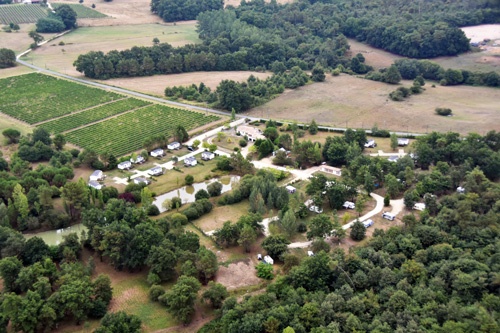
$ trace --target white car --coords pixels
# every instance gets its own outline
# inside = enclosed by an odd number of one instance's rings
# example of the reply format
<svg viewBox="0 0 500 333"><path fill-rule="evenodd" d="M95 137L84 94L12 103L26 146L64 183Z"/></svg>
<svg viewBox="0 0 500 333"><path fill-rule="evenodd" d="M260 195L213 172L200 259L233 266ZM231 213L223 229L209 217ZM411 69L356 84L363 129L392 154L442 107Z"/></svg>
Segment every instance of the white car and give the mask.
<svg viewBox="0 0 500 333"><path fill-rule="evenodd" d="M364 145L365 148L373 148L377 146L376 142L374 141L376 140L368 140Z"/></svg>
<svg viewBox="0 0 500 333"><path fill-rule="evenodd" d="M315 213L319 214L323 213L323 209L319 207L312 205L314 206L310 206L309 209L312 212L317 212Z"/></svg>
<svg viewBox="0 0 500 333"><path fill-rule="evenodd" d="M383 218L393 221L395 219L395 215L389 212L384 212L382 215Z"/></svg>
<svg viewBox="0 0 500 333"><path fill-rule="evenodd" d="M346 201L343 205L344 208L347 209L355 209L355 204L352 202Z"/></svg>
<svg viewBox="0 0 500 333"><path fill-rule="evenodd" d="M374 223L374 221L370 219L367 220L362 222L365 228L367 228L373 225Z"/></svg>

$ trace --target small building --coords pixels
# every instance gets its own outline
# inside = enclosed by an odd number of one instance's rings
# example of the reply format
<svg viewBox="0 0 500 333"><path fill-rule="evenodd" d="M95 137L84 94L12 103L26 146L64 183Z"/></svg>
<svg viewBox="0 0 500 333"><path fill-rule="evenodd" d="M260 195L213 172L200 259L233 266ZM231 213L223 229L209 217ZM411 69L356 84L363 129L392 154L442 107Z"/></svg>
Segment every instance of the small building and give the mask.
<svg viewBox="0 0 500 333"><path fill-rule="evenodd" d="M195 157L189 157L184 159L184 165L187 167L191 166L195 166L197 165L197 161Z"/></svg>
<svg viewBox="0 0 500 333"><path fill-rule="evenodd" d="M97 190L100 190L105 186L103 185L98 182L94 180L90 180L88 184L88 186Z"/></svg>
<svg viewBox="0 0 500 333"><path fill-rule="evenodd" d="M375 141L376 140L371 139L367 141L364 145L365 148L373 148L377 146L377 145Z"/></svg>
<svg viewBox="0 0 500 333"><path fill-rule="evenodd" d="M99 170L96 170L90 175L89 180L92 181L99 181L104 180L105 176L104 177L103 171Z"/></svg>
<svg viewBox="0 0 500 333"><path fill-rule="evenodd" d="M157 157L155 158L162 157L165 155L165 154L163 149L159 148L157 149L156 149L150 152L150 155L153 157Z"/></svg>
<svg viewBox="0 0 500 333"><path fill-rule="evenodd" d="M399 160L399 156L393 155L395 156L390 156L388 159L389 162L397 162Z"/></svg>
<svg viewBox="0 0 500 333"><path fill-rule="evenodd" d="M136 159L132 158L131 157L130 162L134 164L141 164L145 162L145 160L143 156L139 155L135 158Z"/></svg>
<svg viewBox="0 0 500 333"><path fill-rule="evenodd" d="M157 166L148 170L147 173L152 176L159 176L164 174L164 171L162 167L158 166Z"/></svg>
<svg viewBox="0 0 500 333"><path fill-rule="evenodd" d="M288 192L288 193L292 194L296 192L296 188L290 185L288 185L285 187Z"/></svg>
<svg viewBox="0 0 500 333"><path fill-rule="evenodd" d="M325 165L321 165L320 167L320 171L323 172L335 175L336 176L341 176L342 172L340 168L333 167Z"/></svg>
<svg viewBox="0 0 500 333"><path fill-rule="evenodd" d="M117 165L118 169L123 170L128 170L132 168L132 163L129 161L125 161L123 162L122 162Z"/></svg>
<svg viewBox="0 0 500 333"><path fill-rule="evenodd" d="M242 136L247 136L248 140L253 142L259 139L265 139L265 136L263 135L261 130L255 127L244 125L242 125L237 127L236 131Z"/></svg>
<svg viewBox="0 0 500 333"><path fill-rule="evenodd" d="M215 154L211 152L207 151L206 151L201 154L201 156L202 160L206 161L211 160L215 158Z"/></svg>
<svg viewBox="0 0 500 333"><path fill-rule="evenodd" d="M177 150L181 148L181 144L178 142L173 142L167 145L167 149L172 150Z"/></svg>
<svg viewBox="0 0 500 333"><path fill-rule="evenodd" d="M409 144L409 139L407 138L398 138L397 141L398 142L398 146L408 146Z"/></svg>
<svg viewBox="0 0 500 333"><path fill-rule="evenodd" d="M151 181L148 179L142 177L138 177L133 180L133 182L136 184L141 184L143 183L147 185L150 184Z"/></svg>
<svg viewBox="0 0 500 333"><path fill-rule="evenodd" d="M264 262L267 264L273 265L274 264L274 260L268 255L264 256Z"/></svg>

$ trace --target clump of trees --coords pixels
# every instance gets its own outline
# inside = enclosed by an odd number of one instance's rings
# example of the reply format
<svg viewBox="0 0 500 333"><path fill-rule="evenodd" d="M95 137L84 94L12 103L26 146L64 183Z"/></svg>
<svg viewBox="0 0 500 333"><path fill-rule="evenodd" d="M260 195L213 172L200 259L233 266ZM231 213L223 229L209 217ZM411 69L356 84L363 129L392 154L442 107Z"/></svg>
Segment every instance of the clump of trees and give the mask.
<svg viewBox="0 0 500 333"><path fill-rule="evenodd" d="M36 31L40 33L53 33L71 29L78 27L76 22L77 18L77 14L70 6L66 5L62 5L55 8L55 12L49 12L49 16L45 18L41 18L37 21L36 26Z"/></svg>
<svg viewBox="0 0 500 333"><path fill-rule="evenodd" d="M452 110L449 108L445 108L439 107L435 109L436 114L437 114L441 116L448 116L452 114Z"/></svg>
<svg viewBox="0 0 500 333"><path fill-rule="evenodd" d="M187 1L171 0L152 0L151 5L151 11L161 17L164 21L171 22L189 20L195 20L198 14L207 11L223 9L224 2L220 0L207 0L197 1L191 0Z"/></svg>
<svg viewBox="0 0 500 333"><path fill-rule="evenodd" d="M0 69L12 67L16 66L16 57L14 51L10 49L4 48L0 48Z"/></svg>

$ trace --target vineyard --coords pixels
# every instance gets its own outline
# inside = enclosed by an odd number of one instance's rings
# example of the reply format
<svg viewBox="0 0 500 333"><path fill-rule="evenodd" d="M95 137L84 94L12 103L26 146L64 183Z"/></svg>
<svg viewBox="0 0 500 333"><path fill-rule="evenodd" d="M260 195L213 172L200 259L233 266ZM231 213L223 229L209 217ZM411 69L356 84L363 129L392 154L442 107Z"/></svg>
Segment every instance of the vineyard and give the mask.
<svg viewBox="0 0 500 333"><path fill-rule="evenodd" d="M38 73L31 73L24 75L6 78L0 80L0 111L15 118L26 122L30 124L34 124L57 117L69 114L76 111L92 107L108 102L123 98L122 95L56 78Z"/></svg>
<svg viewBox="0 0 500 333"><path fill-rule="evenodd" d="M15 4L10 5L0 5L0 24L5 24L14 23L18 24L25 23L35 23L41 18L48 17L47 9L39 5L35 5Z"/></svg>
<svg viewBox="0 0 500 333"><path fill-rule="evenodd" d="M132 98L126 98L128 99L120 100L115 102L109 103L81 112L62 117L49 122L44 123L39 126L54 134L60 133L88 124L128 111L151 104L151 103Z"/></svg>
<svg viewBox="0 0 500 333"><path fill-rule="evenodd" d="M190 130L221 118L213 115L205 115L201 113L173 108L160 105L152 105L132 112L67 133L66 137L68 141L86 149L95 150L97 153L110 152L117 156L121 156L141 148L145 139L150 136L162 134L171 137L176 126L181 125L187 130Z"/></svg>
<svg viewBox="0 0 500 333"><path fill-rule="evenodd" d="M76 13L77 14L77 18L102 18L107 17L106 15L95 10L79 4L56 3L55 3L52 3L52 7L56 8L63 5L67 5L71 7Z"/></svg>

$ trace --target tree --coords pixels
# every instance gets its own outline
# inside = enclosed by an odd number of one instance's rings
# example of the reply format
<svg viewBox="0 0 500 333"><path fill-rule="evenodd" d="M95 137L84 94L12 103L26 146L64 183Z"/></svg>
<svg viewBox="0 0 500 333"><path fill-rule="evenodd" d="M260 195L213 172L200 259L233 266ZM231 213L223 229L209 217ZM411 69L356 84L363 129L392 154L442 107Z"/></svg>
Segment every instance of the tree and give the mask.
<svg viewBox="0 0 500 333"><path fill-rule="evenodd" d="M394 133L393 132L390 136L390 146L393 151L395 151L397 149L398 145L398 139L396 134Z"/></svg>
<svg viewBox="0 0 500 333"><path fill-rule="evenodd" d="M164 281L168 280L173 277L175 269L177 262L177 257L171 249L172 245L169 241L165 241L159 246L152 246L146 261L146 263L150 268L150 272L156 274L160 279L160 281Z"/></svg>
<svg viewBox="0 0 500 333"><path fill-rule="evenodd" d="M363 223L358 220L355 222L354 222L351 228L350 235L351 238L356 241L359 241L365 238L366 230L366 229L363 224Z"/></svg>
<svg viewBox="0 0 500 333"><path fill-rule="evenodd" d="M399 193L401 188L401 184L395 176L391 174L387 174L385 178L385 185L387 189L387 193L390 197L391 198L395 198Z"/></svg>
<svg viewBox="0 0 500 333"><path fill-rule="evenodd" d="M17 291L17 285L16 281L21 270L23 266L20 260L15 257L8 257L0 260L0 274L3 280L4 289L8 292L11 291Z"/></svg>
<svg viewBox="0 0 500 333"><path fill-rule="evenodd" d="M174 133L174 139L179 142L181 143L187 141L189 138L189 136L186 130L182 125L178 125L175 130Z"/></svg>
<svg viewBox="0 0 500 333"><path fill-rule="evenodd" d="M384 82L392 84L396 84L400 82L402 78L400 73L398 69L395 65L391 65L387 70L384 76Z"/></svg>
<svg viewBox="0 0 500 333"><path fill-rule="evenodd" d="M273 258L281 260L283 259L283 255L287 252L288 248L288 244L291 242L281 235L276 236L270 236L265 239L262 243L262 247L265 249L269 256Z"/></svg>
<svg viewBox="0 0 500 333"><path fill-rule="evenodd" d="M65 30L65 26L63 22L58 18L52 17L44 17L46 18L41 18L37 20L36 27L36 31L40 33L56 33Z"/></svg>
<svg viewBox="0 0 500 333"><path fill-rule="evenodd" d="M70 6L66 5L62 5L57 7L56 6L55 13L62 21L64 23L65 29L69 30L77 27L76 20L77 22L77 15L76 13Z"/></svg>
<svg viewBox="0 0 500 333"><path fill-rule="evenodd" d="M404 203L405 207L409 210L413 209L413 208L415 204L418 200L419 199L419 195L417 191L415 190L409 190L404 193Z"/></svg>
<svg viewBox="0 0 500 333"><path fill-rule="evenodd" d="M21 135L20 131L16 130L17 129L7 128L9 129L5 129L2 133L7 139L8 140L8 144L11 144L19 142L19 139Z"/></svg>
<svg viewBox="0 0 500 333"><path fill-rule="evenodd" d="M205 284L212 278L213 278L218 270L218 264L216 255L212 251L208 250L205 246L201 246L197 252L197 257L195 265L198 270L200 279L203 284Z"/></svg>
<svg viewBox="0 0 500 333"><path fill-rule="evenodd" d="M44 128L36 127L32 134L32 144L34 144L38 142L39 141L48 146L52 145L52 140L50 137L50 133L46 130Z"/></svg>
<svg viewBox="0 0 500 333"><path fill-rule="evenodd" d="M86 183L80 178L78 182L70 182L66 183L62 189L61 193L65 206L67 207L68 213L72 220L75 221L80 219L80 214L83 208L88 202L88 188Z"/></svg>
<svg viewBox="0 0 500 333"><path fill-rule="evenodd" d="M34 48L38 47L38 45L42 40L43 42L44 38L43 36L39 34L34 31L30 31L28 36L34 40L34 45L33 43L31 47Z"/></svg>
<svg viewBox="0 0 500 333"><path fill-rule="evenodd" d="M293 210L289 209L285 213L283 217L279 220L280 225L285 232L290 238L295 232L296 234L298 222L297 224L297 219Z"/></svg>
<svg viewBox="0 0 500 333"><path fill-rule="evenodd" d="M141 327L142 321L135 315L129 315L122 311L114 313L107 313L101 321L100 326L93 333L120 333L124 332L133 333L137 333L141 332Z"/></svg>
<svg viewBox="0 0 500 333"><path fill-rule="evenodd" d="M0 48L0 69L5 68L12 67L16 66L16 57L14 51L6 48Z"/></svg>
<svg viewBox="0 0 500 333"><path fill-rule="evenodd" d="M325 79L326 78L323 67L321 65L317 64L316 64L313 69L312 71L312 75L311 77L314 82L323 82Z"/></svg>
<svg viewBox="0 0 500 333"><path fill-rule="evenodd" d="M186 324L191 321L191 316L194 312L194 303L197 297L197 293L201 287L201 285L195 278L191 277L181 276L173 287L163 295L159 297L159 301L166 306L169 312L171 312L174 317Z"/></svg>
<svg viewBox="0 0 500 333"><path fill-rule="evenodd" d="M309 226L309 230L307 233L307 238L310 240L314 238L323 238L331 235L333 228L333 224L329 217L325 214L321 214L316 216L310 221Z"/></svg>
<svg viewBox="0 0 500 333"><path fill-rule="evenodd" d="M209 288L203 293L202 298L207 301L211 303L212 307L217 309L221 308L224 301L229 295L227 291L226 287L219 283L216 283L212 281L210 281L208 285Z"/></svg>
<svg viewBox="0 0 500 333"><path fill-rule="evenodd" d="M250 252L251 245L254 243L257 237L255 230L249 225L245 224L242 229L238 240L238 244L244 248L245 252Z"/></svg>
<svg viewBox="0 0 500 333"><path fill-rule="evenodd" d="M207 191L211 197L215 197L220 195L222 191L223 185L219 182L215 181L217 182L210 183L207 187Z"/></svg>
<svg viewBox="0 0 500 333"><path fill-rule="evenodd" d="M318 126L315 121L314 119L313 119L310 124L308 130L311 135L314 135L318 133Z"/></svg>
<svg viewBox="0 0 500 333"><path fill-rule="evenodd" d="M189 186L193 184L194 182L194 178L193 176L188 174L188 175L185 176L185 184Z"/></svg>
<svg viewBox="0 0 500 333"><path fill-rule="evenodd" d="M203 199L208 199L210 198L210 194L205 189L201 189L195 193L195 200L197 201Z"/></svg>
<svg viewBox="0 0 500 333"><path fill-rule="evenodd" d="M57 133L53 140L54 145L55 145L57 150L62 150L65 144L66 144L66 140L64 136L64 135L59 133L58 135Z"/></svg>
<svg viewBox="0 0 500 333"><path fill-rule="evenodd" d="M156 36L152 41L154 45L158 45L160 42L160 41Z"/></svg>
<svg viewBox="0 0 500 333"><path fill-rule="evenodd" d="M102 274L100 274L93 282L92 284L93 288L93 292L95 299L98 299L103 301L106 305L107 306L108 305L112 298L112 292L111 281L108 275Z"/></svg>
<svg viewBox="0 0 500 333"><path fill-rule="evenodd" d="M17 211L21 218L21 219L25 220L27 217L29 213L29 206L27 198L25 194L25 192L21 185L18 183L14 186L12 195L13 203Z"/></svg>

